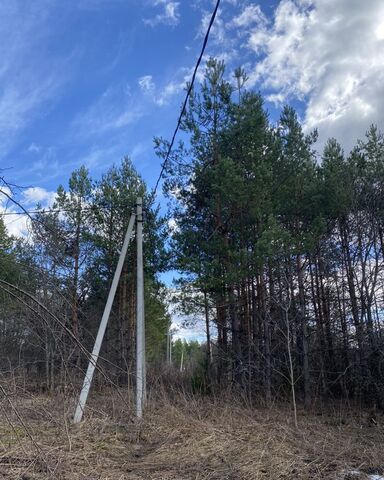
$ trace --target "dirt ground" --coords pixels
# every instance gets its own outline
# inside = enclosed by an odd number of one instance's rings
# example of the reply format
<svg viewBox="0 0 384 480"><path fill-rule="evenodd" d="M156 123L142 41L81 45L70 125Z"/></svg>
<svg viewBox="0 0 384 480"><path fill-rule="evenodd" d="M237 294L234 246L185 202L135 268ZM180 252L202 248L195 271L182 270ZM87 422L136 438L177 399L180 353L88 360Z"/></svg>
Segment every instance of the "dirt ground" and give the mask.
<svg viewBox="0 0 384 480"><path fill-rule="evenodd" d="M192 480L341 479L378 479L384 472L384 429L380 419L339 406L325 412L318 409L310 414L299 411L299 428L295 429L289 407L247 408L233 400L177 397L170 401L164 397L150 400L143 421L137 422L134 418L131 407L124 400L124 392L105 395L94 394L82 425L70 424L75 402L73 398L34 396L15 392L1 398L0 423L0 478L31 480L35 479L92 480L154 479L159 480Z"/></svg>

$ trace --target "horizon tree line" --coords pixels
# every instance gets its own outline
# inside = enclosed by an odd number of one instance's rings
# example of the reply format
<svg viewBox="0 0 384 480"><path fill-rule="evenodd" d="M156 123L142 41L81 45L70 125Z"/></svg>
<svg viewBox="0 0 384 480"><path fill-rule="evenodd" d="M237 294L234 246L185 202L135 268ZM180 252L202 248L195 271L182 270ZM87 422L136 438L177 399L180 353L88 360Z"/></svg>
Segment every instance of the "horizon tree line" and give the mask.
<svg viewBox="0 0 384 480"><path fill-rule="evenodd" d="M84 166L72 173L67 188L58 187L55 207L62 212L40 212L31 223L31 242L9 238L0 215L0 279L16 285L36 296L63 320L74 338L70 338L38 309L34 312L1 289L0 340L3 353L2 368L33 368L37 376L45 376L47 388L53 390L56 384L65 382L71 371L82 369L85 360L79 345L90 347L99 321L129 216L128 208L140 193L146 203L145 241L146 313L149 360L165 359L166 333L170 326L166 289L157 274L170 268L179 271L177 302L182 313L205 319L206 341L202 348L190 347L198 362L190 361L205 377L201 383L208 392L230 389L252 401L292 398L308 407L315 401L343 399L384 408L383 333L384 294L384 136L377 126L370 126L365 137L347 155L335 138L328 139L319 159L316 151L317 131L305 133L294 108L285 105L277 122L271 122L261 94L247 89L247 75L243 68L236 69L232 79L227 77L223 61L209 59L202 84L193 91L182 122L183 138L165 166L164 192L168 199L172 228L154 205L145 183L127 158L112 168L98 181L93 181ZM134 383L135 279L133 242L122 275L102 356L102 365L119 383ZM157 154L164 159L169 142L155 138Z"/></svg>

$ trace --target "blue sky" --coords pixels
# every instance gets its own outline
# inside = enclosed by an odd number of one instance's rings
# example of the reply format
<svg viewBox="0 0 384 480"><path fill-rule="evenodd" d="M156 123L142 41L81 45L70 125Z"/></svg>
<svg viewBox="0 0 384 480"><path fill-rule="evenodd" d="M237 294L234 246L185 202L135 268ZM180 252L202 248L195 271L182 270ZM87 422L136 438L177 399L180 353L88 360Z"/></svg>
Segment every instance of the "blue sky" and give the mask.
<svg viewBox="0 0 384 480"><path fill-rule="evenodd" d="M39 186L48 190L55 189L58 182L65 182L71 170L84 163L95 177L127 153L132 157L137 167L149 184L153 183L159 170L159 160L153 155L152 138L156 135L169 136L175 124L183 93L183 87L189 76L201 44L202 19L212 7L211 2L183 2L116 0L70 0L66 2L47 0L35 0L31 2L9 0L2 3L0 9L2 26L1 31L5 71L1 76L0 131L2 166L12 168L7 175L11 180L24 185ZM234 8L228 3L224 8Z"/></svg>
<svg viewBox="0 0 384 480"><path fill-rule="evenodd" d="M175 1L163 0L33 0L2 0L0 8L0 168L6 169L7 178L14 183L31 187L21 199L29 208L37 201L50 202L59 183L66 183L72 170L85 163L95 178L126 154L130 155L139 171L151 187L159 172L160 164L153 151L152 137L159 135L170 138L184 93L183 88L191 74L214 3L208 0ZM320 145L331 134L337 136L347 150L372 122L382 123L384 44L384 7L381 0L277 0L273 1L223 0L206 53L224 58L230 71L238 65L244 65L250 76L248 86L261 91L266 99L266 106L274 119L284 102L297 106L306 128L320 127ZM13 230L19 229L18 223L13 221Z"/></svg>
<svg viewBox="0 0 384 480"><path fill-rule="evenodd" d="M52 203L57 185L66 184L71 172L85 163L93 178L97 178L125 155L129 155L151 188L160 172L160 160L153 154L153 136L171 137L183 98L185 82L190 78L215 1L206 0L32 0L0 0L0 166L8 181L27 187L18 197L26 208L33 208L38 201L47 206ZM243 64L249 75L248 87L261 91L272 119L276 119L283 103L291 103L297 108L306 131L318 126L320 135L319 150L329 136L335 136L347 151L373 122L383 129L384 95L384 5L383 0L223 0L205 54L224 58L228 67L228 77L235 67ZM6 216L6 222L10 233L20 234L26 227L23 217ZM0 210L15 209L0 199Z"/></svg>

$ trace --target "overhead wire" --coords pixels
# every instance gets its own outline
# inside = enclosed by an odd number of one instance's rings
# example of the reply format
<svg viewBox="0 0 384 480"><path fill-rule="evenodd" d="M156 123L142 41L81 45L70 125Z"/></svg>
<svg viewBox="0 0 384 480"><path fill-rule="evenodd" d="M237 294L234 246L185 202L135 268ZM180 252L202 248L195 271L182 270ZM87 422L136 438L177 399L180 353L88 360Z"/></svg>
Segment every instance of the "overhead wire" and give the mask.
<svg viewBox="0 0 384 480"><path fill-rule="evenodd" d="M171 141L168 146L167 152L158 178L152 191L150 198L154 198L170 157L176 137L181 125L182 120L186 110L188 101L192 92L199 67L203 58L210 34L213 25L221 2L221 0L217 0L209 22L200 53L193 71L192 77L188 87ZM57 209L51 208L48 209L28 210L4 190L0 190L6 197L19 207L21 211L13 212L9 211L1 212L0 217L4 216L19 215L25 215L29 217L31 221L36 221L36 218L33 218L32 215L48 215L54 213L61 213L71 211L73 209L65 209L61 208ZM23 291L19 288L4 281L0 280L0 283L9 287L14 288L21 292L29 298L36 302L50 316L70 335L82 352L89 355L89 352L83 346L74 336L70 330L53 314L43 305L35 299L32 295L27 292ZM82 211L91 211L107 209L112 207L104 206L83 207ZM12 294L9 290L8 293Z"/></svg>
<svg viewBox="0 0 384 480"><path fill-rule="evenodd" d="M0 216L23 215L44 214L48 215L49 214L56 213L71 212L75 209L68 208L64 208L54 209L50 208L46 209L45 207L40 210L29 210L23 209L23 211L19 211L15 212L11 211L0 212ZM90 211L94 211L111 210L116 209L116 205L97 205L99 206L82 207L81 210L83 212ZM117 207L133 208L135 204L120 205Z"/></svg>
<svg viewBox="0 0 384 480"><path fill-rule="evenodd" d="M211 30L215 20L221 1L222 0L217 0L209 22L200 53L193 71L192 77L187 89L187 92L178 118L177 123L170 142L167 151L164 161L162 164L161 170L151 194L151 197L154 198L157 192L158 187L170 157L177 134L180 128L183 116L185 113L188 101L193 89L198 70L204 55L206 47L207 46ZM29 211L27 210L19 204L16 204L21 208L22 212L6 212L0 213L0 216L11 215L24 215L41 214L58 213L68 211L71 209L61 209L33 210ZM86 207L82 211L95 209L95 207ZM96 209L106 208L113 208L105 206L106 207L96 207Z"/></svg>
<svg viewBox="0 0 384 480"><path fill-rule="evenodd" d="M191 80L188 86L187 92L178 119L171 141L169 144L167 151L159 176L157 180L154 188L152 192L152 198L154 198L166 167L169 160L170 155L172 151L174 143L182 121L183 116L186 110L188 100L191 94L198 70L201 62L203 58L206 47L208 42L209 36L217 14L220 4L221 0L217 0L216 4L210 19L206 33L204 39L201 51L195 66Z"/></svg>

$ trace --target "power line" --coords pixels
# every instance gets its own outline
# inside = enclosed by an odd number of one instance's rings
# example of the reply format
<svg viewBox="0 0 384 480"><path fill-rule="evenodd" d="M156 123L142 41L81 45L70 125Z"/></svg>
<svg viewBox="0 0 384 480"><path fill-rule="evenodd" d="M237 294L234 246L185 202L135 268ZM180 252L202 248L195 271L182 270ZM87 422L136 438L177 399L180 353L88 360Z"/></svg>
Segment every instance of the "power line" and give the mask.
<svg viewBox="0 0 384 480"><path fill-rule="evenodd" d="M216 4L211 17L204 39L201 51L194 69L191 81L188 87L187 93L185 97L181 111L178 118L177 124L167 151L167 153L154 188L150 197L155 197L158 187L167 164L178 132L181 124L182 118L185 112L188 100L192 91L198 70L200 65L208 42L209 36L219 8L221 0L217 0ZM28 211L22 207L21 207L23 211L19 212L6 212L0 213L0 216L13 215L23 215L42 214L57 213L71 211L71 209L60 209L38 210ZM114 208L105 206L106 207L91 207L81 209L84 211L89 210ZM0 180L4 180L1 176Z"/></svg>
<svg viewBox="0 0 384 480"><path fill-rule="evenodd" d="M182 118L185 112L188 100L193 88L194 83L197 73L199 67L205 51L206 45L207 45L210 33L212 27L220 4L220 0L217 0L216 5L212 14L208 27L204 40L201 51L196 64L183 104L171 141L169 145L165 159L162 165L161 171L154 188L152 193L152 197L155 197L157 190L159 184L165 169L174 144L175 139L181 124Z"/></svg>
<svg viewBox="0 0 384 480"><path fill-rule="evenodd" d="M72 208L67 208L65 209L53 209L31 210L26 210L14 212L10 211L0 212L0 216L22 215L45 214L58 213L67 212L71 212L77 209ZM91 211L110 210L120 208L133 208L133 204L128 205L118 205L118 207L114 206L100 206L82 207L81 210L82 212Z"/></svg>

